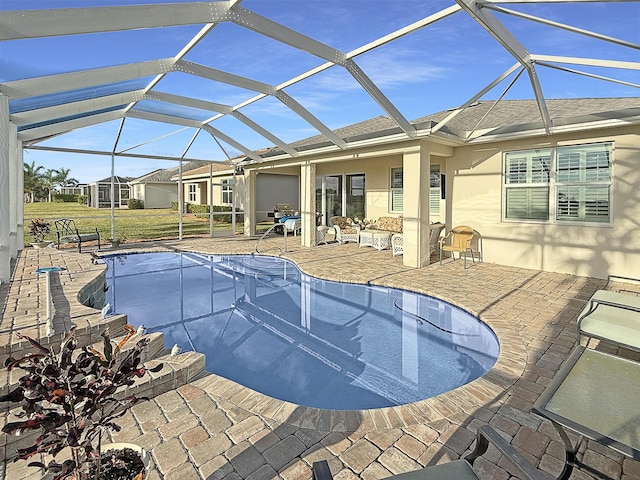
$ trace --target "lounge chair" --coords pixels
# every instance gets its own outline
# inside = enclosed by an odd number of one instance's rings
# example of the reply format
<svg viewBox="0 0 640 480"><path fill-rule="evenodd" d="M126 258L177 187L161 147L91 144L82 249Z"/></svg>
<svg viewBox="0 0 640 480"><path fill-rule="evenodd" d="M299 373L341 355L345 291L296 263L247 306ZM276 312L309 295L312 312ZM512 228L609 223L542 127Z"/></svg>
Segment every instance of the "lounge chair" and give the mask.
<svg viewBox="0 0 640 480"><path fill-rule="evenodd" d="M477 428L476 443L474 451L464 458L450 462L431 466L418 470L386 477L387 479L402 480L478 480L479 478L473 470L472 466L475 460L486 452L490 443L496 447L498 451L508 459L518 471L518 476L523 479L534 480L549 480L549 476L543 472L538 470L528 462L526 458L522 455L492 428L486 424ZM333 480L327 460L313 462L313 479L318 480Z"/></svg>
<svg viewBox="0 0 640 480"><path fill-rule="evenodd" d="M329 218L329 226L335 228L336 235L336 239L339 244L350 242L359 243L360 226L352 221L350 218L342 216L334 216Z"/></svg>
<svg viewBox="0 0 640 480"><path fill-rule="evenodd" d="M582 336L588 337L587 346L591 338L608 341L640 352L640 297L604 290L599 290L591 298L577 319L578 337L579 344Z"/></svg>
<svg viewBox="0 0 640 480"><path fill-rule="evenodd" d="M59 250L61 243L77 243L78 247L78 252L81 253L81 247L83 242L94 241L98 241L98 249L100 249L100 235L96 227L94 232L84 233L80 233L77 228L73 219L59 219L54 222L57 236L57 247Z"/></svg>
<svg viewBox="0 0 640 480"><path fill-rule="evenodd" d="M466 270L467 260L467 253L470 253L473 263L475 263L477 252L479 261L482 262L482 239L479 233L469 226L457 226L448 232L445 236L440 239L440 264L442 264L444 252L450 252L455 261L455 252L464 257L464 267ZM474 246L478 249L474 251Z"/></svg>

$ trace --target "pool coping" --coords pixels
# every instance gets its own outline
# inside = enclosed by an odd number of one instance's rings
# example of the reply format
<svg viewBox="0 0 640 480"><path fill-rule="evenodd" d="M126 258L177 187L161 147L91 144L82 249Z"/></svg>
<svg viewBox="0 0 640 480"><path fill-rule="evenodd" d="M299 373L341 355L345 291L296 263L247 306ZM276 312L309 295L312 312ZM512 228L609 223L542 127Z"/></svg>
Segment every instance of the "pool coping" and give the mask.
<svg viewBox="0 0 640 480"><path fill-rule="evenodd" d="M191 383L201 388L217 401L225 402L268 420L324 432L354 432L367 433L372 431L407 427L413 425L428 423L452 417L457 414L468 414L482 406L498 405L506 395L507 390L522 376L527 361L526 346L515 325L492 314L474 311L457 300L448 298L417 286L410 289L394 280L393 276L387 276L384 281L359 281L350 278L347 282L389 287L424 294L449 303L475 316L490 327L498 339L500 350L496 363L485 375L471 382L436 396L405 405L363 410L332 410L302 406L268 396L223 377L207 371L205 376ZM212 255L235 255L244 253L216 253L191 247L183 248L166 248L157 246L149 248L136 248L120 252L103 252L108 255L162 252L191 252ZM313 272L287 255L280 256L291 261L305 274L326 280L346 281L343 279L333 278Z"/></svg>

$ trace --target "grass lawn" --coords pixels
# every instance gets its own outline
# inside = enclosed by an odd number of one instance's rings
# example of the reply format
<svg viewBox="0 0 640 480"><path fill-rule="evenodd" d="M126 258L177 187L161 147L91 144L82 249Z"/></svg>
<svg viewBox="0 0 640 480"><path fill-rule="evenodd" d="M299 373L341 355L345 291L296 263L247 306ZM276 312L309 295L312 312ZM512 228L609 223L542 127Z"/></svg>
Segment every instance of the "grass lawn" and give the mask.
<svg viewBox="0 0 640 480"><path fill-rule="evenodd" d="M24 204L24 237L25 245L29 245L33 241L29 233L29 225L32 218L44 218L51 223L51 232L45 240L56 241L56 234L53 221L62 218L73 218L80 233L88 233L97 228L104 244L111 235L110 209L96 209L75 203L41 202ZM119 209L115 210L115 237L125 237L127 241L178 238L178 212L170 209L156 209L140 210ZM197 217L191 214L184 214L183 219L183 236L205 236L209 234L209 217ZM231 230L231 225L226 223L214 223L214 230ZM238 221L236 232L242 232L242 223Z"/></svg>

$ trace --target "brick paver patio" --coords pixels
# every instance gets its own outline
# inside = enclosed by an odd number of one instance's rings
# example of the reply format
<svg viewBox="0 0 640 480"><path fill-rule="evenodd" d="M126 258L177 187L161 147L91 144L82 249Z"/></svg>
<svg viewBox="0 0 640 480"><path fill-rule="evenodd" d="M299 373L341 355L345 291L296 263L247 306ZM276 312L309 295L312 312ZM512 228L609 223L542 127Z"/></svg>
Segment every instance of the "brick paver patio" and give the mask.
<svg viewBox="0 0 640 480"><path fill-rule="evenodd" d="M477 425L489 423L504 434L537 468L555 475L560 472L565 451L553 426L528 411L575 345L575 320L590 296L600 288L639 293L638 285L481 263L464 270L461 262L434 263L422 269L403 268L401 257L352 244L319 246L311 249L300 247L298 238L289 237L285 257L294 261L306 273L327 279L361 282L411 289L441 298L476 314L493 328L501 341L501 357L496 366L485 378L435 399L404 407L356 412L331 412L305 408L273 400L211 374L134 407L120 422L123 428L112 440L134 442L150 450L152 458L151 480L277 479L304 480L311 478L311 462L327 458L336 480L361 479L370 480L458 458L471 448ZM56 312L56 322L84 322L92 328L96 311L78 304L76 296L83 285L95 278L104 266L92 264L90 254L49 248L40 250L24 249L17 260L11 283L0 286L3 309L0 330L3 345L14 345L16 329L42 338L44 313L42 283L33 272L41 266L64 265L67 269L54 289L54 304L65 306L63 318ZM128 251L183 250L207 253L252 253L256 239L239 237L232 239L195 239L123 245ZM582 444L580 453L584 462L615 479L640 479L640 463L589 440ZM512 467L492 448L474 464L481 478L503 480L511 478ZM11 463L13 453L3 434L0 479L40 479L40 471L26 467L26 462ZM277 246L282 248L282 237L265 241L262 251ZM575 470L571 479L593 478L585 471Z"/></svg>

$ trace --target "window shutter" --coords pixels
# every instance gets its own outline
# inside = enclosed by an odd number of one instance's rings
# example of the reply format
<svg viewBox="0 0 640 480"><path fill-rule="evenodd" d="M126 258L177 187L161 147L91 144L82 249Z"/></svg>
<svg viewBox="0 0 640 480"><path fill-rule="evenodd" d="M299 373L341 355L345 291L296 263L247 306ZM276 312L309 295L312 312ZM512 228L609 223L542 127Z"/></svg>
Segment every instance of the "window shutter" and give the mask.
<svg viewBox="0 0 640 480"><path fill-rule="evenodd" d="M391 202L392 202L391 207L392 212L403 212L403 189L393 189L391 193L392 197Z"/></svg>
<svg viewBox="0 0 640 480"><path fill-rule="evenodd" d="M549 192L548 187L532 187L530 188L514 188L508 189L506 193L507 207L506 218L511 219L521 219L548 220L549 202L548 198Z"/></svg>

